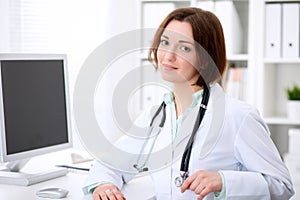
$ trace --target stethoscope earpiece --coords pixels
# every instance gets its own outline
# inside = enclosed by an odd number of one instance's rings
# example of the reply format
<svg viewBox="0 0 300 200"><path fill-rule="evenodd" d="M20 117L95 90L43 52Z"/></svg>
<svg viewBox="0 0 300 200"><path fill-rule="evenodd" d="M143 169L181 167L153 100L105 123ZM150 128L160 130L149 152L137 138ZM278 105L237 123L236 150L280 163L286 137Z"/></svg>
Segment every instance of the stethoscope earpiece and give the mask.
<svg viewBox="0 0 300 200"><path fill-rule="evenodd" d="M138 164L134 164L133 166L136 170L137 168L137 170L139 173L149 171L148 167L139 167Z"/></svg>

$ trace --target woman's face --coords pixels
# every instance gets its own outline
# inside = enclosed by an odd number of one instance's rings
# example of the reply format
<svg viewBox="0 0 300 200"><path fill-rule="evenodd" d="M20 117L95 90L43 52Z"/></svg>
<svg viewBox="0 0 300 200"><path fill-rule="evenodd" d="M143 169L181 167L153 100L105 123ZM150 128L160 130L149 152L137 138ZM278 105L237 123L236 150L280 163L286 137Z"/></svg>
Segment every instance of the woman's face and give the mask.
<svg viewBox="0 0 300 200"><path fill-rule="evenodd" d="M199 77L199 73L194 66L196 66L197 59L195 46L193 37L192 28L190 24L186 22L181 22L176 20L172 20L167 26L163 32L160 41L157 54L158 58L158 64L159 70L163 79L170 82L175 83L188 83L191 85L196 83Z"/></svg>

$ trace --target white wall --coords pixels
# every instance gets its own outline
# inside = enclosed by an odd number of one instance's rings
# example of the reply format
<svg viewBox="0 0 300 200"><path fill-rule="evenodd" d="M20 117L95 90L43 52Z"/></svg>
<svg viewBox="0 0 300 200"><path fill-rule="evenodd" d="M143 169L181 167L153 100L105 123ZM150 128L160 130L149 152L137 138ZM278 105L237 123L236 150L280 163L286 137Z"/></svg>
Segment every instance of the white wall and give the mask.
<svg viewBox="0 0 300 200"><path fill-rule="evenodd" d="M72 75L73 76L72 85L75 85L75 78L79 72L81 65L88 56L91 51L92 51L104 42L121 33L135 29L137 27L136 8L136 1L132 0L128 1L120 0L94 0L84 1L77 2L76 8L83 8L89 12L89 16L82 16L80 10L74 10L71 13L73 17L71 21L73 35L69 35L73 38L70 43L76 41L78 49L69 45L70 48L69 65L74 68ZM109 99L106 99L110 102L105 102L100 106L95 105L96 113L107 113L107 105L111 103ZM111 72L111 76L107 79L114 83L116 78L120 77L121 70L116 69ZM74 147L81 149L81 146L76 132L74 135ZM113 84L107 83L106 94L100 94L100 99L107 94L110 94L111 88ZM115 132L110 126L110 134L117 133L117 129ZM101 116L97 119L101 121ZM112 135L113 140L116 136ZM81 29L79 33L77 29ZM83 31L85 34L81 35ZM96 99L95 102L99 102Z"/></svg>
<svg viewBox="0 0 300 200"><path fill-rule="evenodd" d="M117 85L124 76L128 72L133 69L136 65L137 57L137 53L126 53L125 55L121 55L112 62L109 67L111 67L106 71L105 75L101 81L101 86L98 85L97 90L95 96L95 102L98 102L95 106L95 112L97 120L106 137L111 141L116 140L121 134L121 130L117 125L113 115L112 108L112 95L113 95ZM137 1L131 0L132 1L116 0L109 0L108 2L106 15L105 18L105 27L103 31L105 32L105 42L110 40L119 35L126 32L134 30L138 27L139 18L137 16ZM125 108L128 104L127 100L124 96L124 99L119 101ZM126 46L128 41L124 41L124 43L120 44L120 48ZM136 103L139 99L135 99L134 107L138 107ZM118 52L118 46L115 47L116 51L112 53ZM103 98L104 94L106 96Z"/></svg>
<svg viewBox="0 0 300 200"><path fill-rule="evenodd" d="M64 0L69 2L70 4L68 22L71 30L68 40L69 45L68 46L69 67L72 69L71 74L71 86L74 86L77 74L79 73L81 65L92 51L104 42L121 33L137 28L138 21L136 16L137 10L136 1L132 0L128 1L120 0L80 0L80 1ZM95 105L96 113L107 113L107 107L111 102L105 102L100 106ZM111 82L115 82L116 78L120 77L121 70L116 69L111 72L111 76L109 77ZM74 148L82 149L77 133L74 133ZM113 84L107 83L108 87L106 87L106 94L101 94L100 98L107 94L110 94L111 88ZM114 129L110 127L110 134L117 133ZM112 135L113 140L118 135ZM130 63L131 58L127 58ZM97 119L101 121L101 116ZM73 46L75 42L76 46Z"/></svg>
<svg viewBox="0 0 300 200"><path fill-rule="evenodd" d="M133 0L105 0L108 1L108 9L106 15L106 27L107 29L105 30L106 34L106 38L108 38L116 34L122 33L123 32L132 30L138 27L139 17L137 16L139 12L138 13L137 7L138 9L137 2L139 1Z"/></svg>
<svg viewBox="0 0 300 200"><path fill-rule="evenodd" d="M8 1L4 0L0 0L0 52L5 52L9 50L9 28L8 30L9 25L8 8Z"/></svg>
<svg viewBox="0 0 300 200"><path fill-rule="evenodd" d="M135 29L137 23L136 12L136 1L132 0L128 1L120 0L51 0L47 1L33 0L24 0L20 1L10 0L0 0L0 53L6 52L31 53L66 53L68 58L70 89L72 95L76 78L84 61L92 51L102 43L117 34L127 31ZM19 41L19 38L11 38L16 36L11 36L11 32L18 30L11 28L10 21L15 15L10 19L9 8L15 8L15 5L20 3L20 2L30 6L29 15L26 19L30 20L33 15L38 17L31 20L41 24L42 29L38 27L35 31L31 27L31 23L25 23L25 33L20 36L20 41L16 45L11 41ZM75 148L81 148L76 132L74 135L74 144ZM44 43L34 39L35 35L40 33L43 34ZM43 12L39 11L43 8Z"/></svg>

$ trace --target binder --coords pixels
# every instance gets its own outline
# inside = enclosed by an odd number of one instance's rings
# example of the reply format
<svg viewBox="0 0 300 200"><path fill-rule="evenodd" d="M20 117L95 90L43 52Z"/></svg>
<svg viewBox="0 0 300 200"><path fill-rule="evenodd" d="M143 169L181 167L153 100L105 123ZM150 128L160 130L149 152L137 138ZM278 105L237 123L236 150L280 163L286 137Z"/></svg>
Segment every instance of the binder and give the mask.
<svg viewBox="0 0 300 200"><path fill-rule="evenodd" d="M300 147L299 149L300 143L300 129L298 128L289 128L288 132L289 140L288 150L289 154L296 155L298 155L299 157L299 164L300 166ZM300 174L300 171L299 172Z"/></svg>
<svg viewBox="0 0 300 200"><path fill-rule="evenodd" d="M265 39L265 57L268 58L277 58L281 57L281 25L282 19L281 21L282 13L282 5L280 4L266 4L265 11L265 26L266 30Z"/></svg>
<svg viewBox="0 0 300 200"><path fill-rule="evenodd" d="M225 85L225 89L226 93L234 98L242 100L245 100L246 94L246 87L247 81L246 83L247 72L247 68L243 67L234 67L236 68L229 67L227 73L227 79Z"/></svg>
<svg viewBox="0 0 300 200"><path fill-rule="evenodd" d="M215 1L214 10L215 15L218 17L221 23L223 28L226 46L226 51L228 55L237 54L243 53L242 52L242 43L243 39L242 37L243 35L242 28L239 15L238 14L236 7L233 1Z"/></svg>
<svg viewBox="0 0 300 200"><path fill-rule="evenodd" d="M282 20L283 18L282 27L283 34L282 41L282 57L285 58L298 58L299 56L299 4L297 3L287 3L283 4L283 15Z"/></svg>

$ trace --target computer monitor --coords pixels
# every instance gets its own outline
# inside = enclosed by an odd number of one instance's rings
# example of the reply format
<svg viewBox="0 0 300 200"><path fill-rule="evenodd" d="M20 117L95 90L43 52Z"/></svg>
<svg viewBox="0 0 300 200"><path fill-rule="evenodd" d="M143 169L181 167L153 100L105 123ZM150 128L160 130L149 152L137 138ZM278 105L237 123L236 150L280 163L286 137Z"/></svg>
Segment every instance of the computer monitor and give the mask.
<svg viewBox="0 0 300 200"><path fill-rule="evenodd" d="M19 172L23 166L31 157L69 148L72 146L71 129L71 120L68 84L66 55L56 54L0 54L0 162L5 162L7 171L0 171L0 183L23 185L29 185L46 180L61 176L66 174L68 170L60 168L36 174L26 174Z"/></svg>

